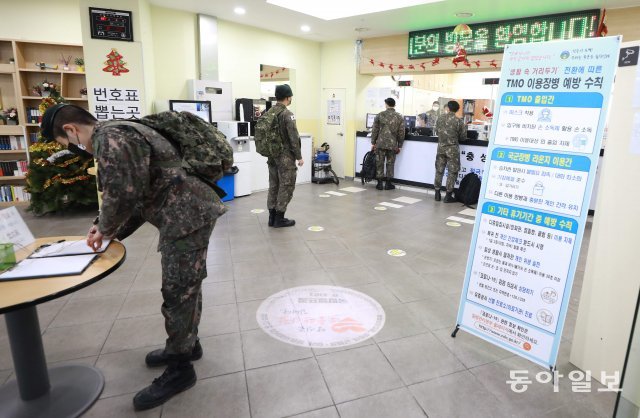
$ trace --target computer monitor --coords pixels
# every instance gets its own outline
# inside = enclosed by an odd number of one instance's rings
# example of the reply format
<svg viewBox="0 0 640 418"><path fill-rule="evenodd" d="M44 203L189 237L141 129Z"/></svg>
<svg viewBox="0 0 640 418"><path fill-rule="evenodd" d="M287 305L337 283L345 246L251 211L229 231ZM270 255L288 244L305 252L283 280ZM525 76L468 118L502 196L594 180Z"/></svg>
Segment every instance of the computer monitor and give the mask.
<svg viewBox="0 0 640 418"><path fill-rule="evenodd" d="M415 129L416 123L416 116L404 116L405 124L405 128L410 132L411 132Z"/></svg>
<svg viewBox="0 0 640 418"><path fill-rule="evenodd" d="M374 113L367 113L366 122L366 129L371 129L373 126L375 118L378 115Z"/></svg>
<svg viewBox="0 0 640 418"><path fill-rule="evenodd" d="M184 111L188 112L200 117L207 122L212 123L211 101L185 100L170 100L169 103L170 110L177 111L177 112Z"/></svg>

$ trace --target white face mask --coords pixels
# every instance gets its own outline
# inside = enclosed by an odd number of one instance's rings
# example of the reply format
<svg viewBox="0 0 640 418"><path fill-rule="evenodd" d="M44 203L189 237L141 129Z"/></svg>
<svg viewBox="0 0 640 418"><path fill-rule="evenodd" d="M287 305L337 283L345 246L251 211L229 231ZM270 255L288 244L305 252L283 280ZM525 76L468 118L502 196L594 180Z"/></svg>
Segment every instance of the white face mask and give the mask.
<svg viewBox="0 0 640 418"><path fill-rule="evenodd" d="M437 112L439 110L439 106L433 106L432 109L433 110Z"/></svg>

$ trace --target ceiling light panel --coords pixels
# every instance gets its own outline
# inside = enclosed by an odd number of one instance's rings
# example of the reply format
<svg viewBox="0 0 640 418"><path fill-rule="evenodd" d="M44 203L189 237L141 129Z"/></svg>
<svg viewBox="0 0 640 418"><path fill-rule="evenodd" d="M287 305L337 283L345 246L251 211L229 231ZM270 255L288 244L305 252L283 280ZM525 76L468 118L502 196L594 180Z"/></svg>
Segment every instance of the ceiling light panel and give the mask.
<svg viewBox="0 0 640 418"><path fill-rule="evenodd" d="M342 0L325 0L321 1L313 0L267 0L267 3L325 20L331 20L374 13L398 9L443 1L445 0L351 0L346 1Z"/></svg>

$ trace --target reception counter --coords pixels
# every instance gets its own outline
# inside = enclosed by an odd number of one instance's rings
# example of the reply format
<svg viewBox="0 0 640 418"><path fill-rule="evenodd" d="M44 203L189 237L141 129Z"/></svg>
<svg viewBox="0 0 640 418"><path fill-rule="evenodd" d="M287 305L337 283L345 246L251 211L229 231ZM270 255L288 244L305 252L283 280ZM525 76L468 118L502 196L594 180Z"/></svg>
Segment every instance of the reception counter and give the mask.
<svg viewBox="0 0 640 418"><path fill-rule="evenodd" d="M433 188L433 182L435 175L435 159L437 150L438 138L434 136L416 136L410 135L405 138L403 147L396 160L394 181L401 184ZM460 144L460 154L461 167L456 184L456 189L462 177L471 171L483 177L488 141L478 140L469 140ZM366 132L358 132L356 139L355 168L356 176L359 176L364 156L371 148L371 139ZM446 181L446 174L443 183Z"/></svg>
<svg viewBox="0 0 640 418"><path fill-rule="evenodd" d="M405 139L401 152L397 157L394 169L395 173L394 182L407 185L432 188L435 175L435 159L437 151L438 138L434 136L417 136L409 135ZM460 143L460 154L461 169L456 180L456 189L459 185L460 181L467 173L474 172L482 178L484 173L484 164L487 157L488 141L480 140L468 140ZM356 177L360 176L364 155L371 150L371 139L367 132L357 132L356 139L355 167ZM601 150L600 159L590 206L590 210L594 210L597 193L600 168L605 150ZM443 186L446 182L446 170L443 180Z"/></svg>

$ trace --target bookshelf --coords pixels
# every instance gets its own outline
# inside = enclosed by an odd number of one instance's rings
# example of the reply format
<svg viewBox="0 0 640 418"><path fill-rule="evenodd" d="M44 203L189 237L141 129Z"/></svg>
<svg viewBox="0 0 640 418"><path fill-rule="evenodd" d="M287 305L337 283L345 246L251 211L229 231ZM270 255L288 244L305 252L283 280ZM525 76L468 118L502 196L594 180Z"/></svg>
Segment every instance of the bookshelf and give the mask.
<svg viewBox="0 0 640 418"><path fill-rule="evenodd" d="M0 39L0 107L7 108L16 107L18 111L18 125L0 125L0 189L0 207L29 204L22 189L26 184L22 161L29 161L28 147L38 138L40 120L36 113L28 110L38 108L42 98L34 95L31 88L45 80L55 83L59 86L61 95L70 103L88 109L88 99L80 97L80 89L87 86L85 72L78 71L73 62L75 58L84 56L82 45L52 43L7 39ZM62 57L71 57L70 69L64 69ZM41 69L36 63L40 62L55 68ZM20 168L11 173L13 167Z"/></svg>

